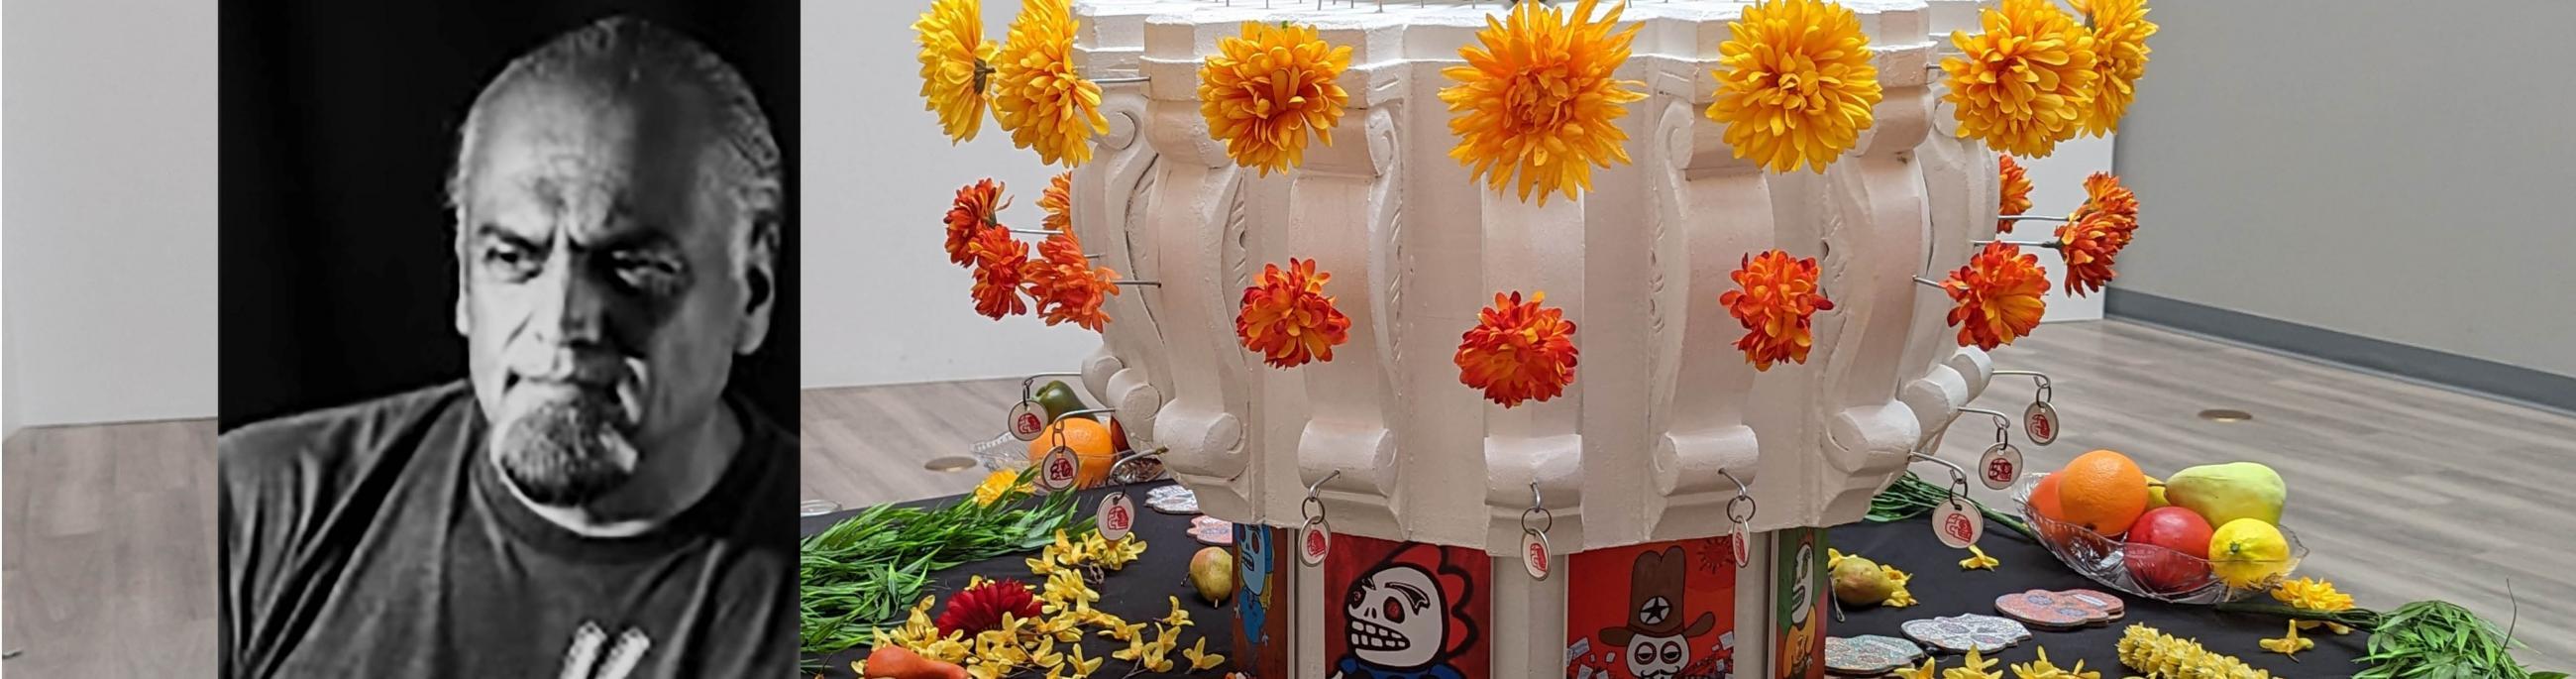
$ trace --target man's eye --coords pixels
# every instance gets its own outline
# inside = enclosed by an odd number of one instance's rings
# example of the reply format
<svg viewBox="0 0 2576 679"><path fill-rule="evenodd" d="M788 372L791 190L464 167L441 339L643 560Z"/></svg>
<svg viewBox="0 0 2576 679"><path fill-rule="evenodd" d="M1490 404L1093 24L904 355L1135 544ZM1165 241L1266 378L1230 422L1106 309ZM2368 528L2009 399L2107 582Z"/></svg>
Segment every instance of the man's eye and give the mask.
<svg viewBox="0 0 2576 679"><path fill-rule="evenodd" d="M534 275L539 264L538 258L531 252L524 248L509 244L494 244L485 247L482 258L486 267L504 278L521 279Z"/></svg>
<svg viewBox="0 0 2576 679"><path fill-rule="evenodd" d="M668 291L668 286L675 285L682 271L678 262L670 258L646 254L620 253L611 257L611 262L618 277L632 287L648 292L659 293Z"/></svg>

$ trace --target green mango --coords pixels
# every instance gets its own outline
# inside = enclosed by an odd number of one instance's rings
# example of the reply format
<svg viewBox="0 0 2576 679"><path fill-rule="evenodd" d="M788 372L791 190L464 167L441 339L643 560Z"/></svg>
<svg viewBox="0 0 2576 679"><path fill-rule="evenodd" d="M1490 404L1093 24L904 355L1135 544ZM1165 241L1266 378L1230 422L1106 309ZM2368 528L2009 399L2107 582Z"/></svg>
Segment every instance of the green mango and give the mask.
<svg viewBox="0 0 2576 679"><path fill-rule="evenodd" d="M1035 399L1045 411L1046 418L1051 422L1061 417L1064 413L1087 409L1083 401L1074 389L1061 380L1056 380L1048 383L1036 392ZM1089 415L1077 415L1077 419L1096 419Z"/></svg>
<svg viewBox="0 0 2576 679"><path fill-rule="evenodd" d="M2274 469L2260 463L2237 462L2190 467L2174 473L2165 482L2165 494L2172 504L2196 512L2212 526L2223 526L2236 519L2250 518L2277 525L2286 499L2285 481Z"/></svg>

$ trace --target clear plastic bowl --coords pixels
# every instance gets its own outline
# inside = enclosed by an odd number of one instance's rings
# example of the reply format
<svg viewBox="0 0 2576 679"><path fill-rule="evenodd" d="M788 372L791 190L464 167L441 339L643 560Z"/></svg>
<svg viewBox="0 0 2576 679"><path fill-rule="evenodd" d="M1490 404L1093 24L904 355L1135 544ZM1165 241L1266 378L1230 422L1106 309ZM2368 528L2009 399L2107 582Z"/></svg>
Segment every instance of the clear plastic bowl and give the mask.
<svg viewBox="0 0 2576 679"><path fill-rule="evenodd" d="M2019 515L2040 535L2039 542L2071 569L2098 583L2128 594L2173 603L2206 605L2238 601L2261 595L2290 573L2308 552L2294 533L2284 527L2281 531L2289 547L2289 557L2279 564L2279 573L2244 588L2229 586L2214 575L2206 558L2150 544L2125 542L2125 535L2104 536L2080 526L2040 516L2028 503L2035 485L2048 474L2035 473L2024 476L2011 490L2011 497L2019 508ZM2162 578L2143 578L2131 567L2134 562L2151 571L2167 572Z"/></svg>

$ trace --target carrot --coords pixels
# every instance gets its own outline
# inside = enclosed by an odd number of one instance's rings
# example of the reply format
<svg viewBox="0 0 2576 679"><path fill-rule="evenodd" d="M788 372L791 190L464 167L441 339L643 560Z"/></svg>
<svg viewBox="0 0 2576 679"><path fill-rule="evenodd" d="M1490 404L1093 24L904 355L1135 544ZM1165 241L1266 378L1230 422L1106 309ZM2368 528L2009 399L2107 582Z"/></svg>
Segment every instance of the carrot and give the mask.
<svg viewBox="0 0 2576 679"><path fill-rule="evenodd" d="M967 679L968 675L960 665L927 658L909 650L890 644L875 647L865 661L866 679Z"/></svg>

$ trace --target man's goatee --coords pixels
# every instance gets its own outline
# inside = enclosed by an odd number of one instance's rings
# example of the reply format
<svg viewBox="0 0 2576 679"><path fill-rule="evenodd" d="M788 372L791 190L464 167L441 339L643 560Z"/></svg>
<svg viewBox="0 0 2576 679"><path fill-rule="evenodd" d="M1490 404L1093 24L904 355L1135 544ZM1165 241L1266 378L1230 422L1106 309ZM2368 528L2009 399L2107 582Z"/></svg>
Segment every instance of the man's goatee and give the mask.
<svg viewBox="0 0 2576 679"><path fill-rule="evenodd" d="M507 479L531 501L546 506L577 507L613 491L631 477L636 463L636 451L615 424L619 418L618 405L601 399L582 398L569 400L549 400L534 405L500 426L493 442L496 458Z"/></svg>

